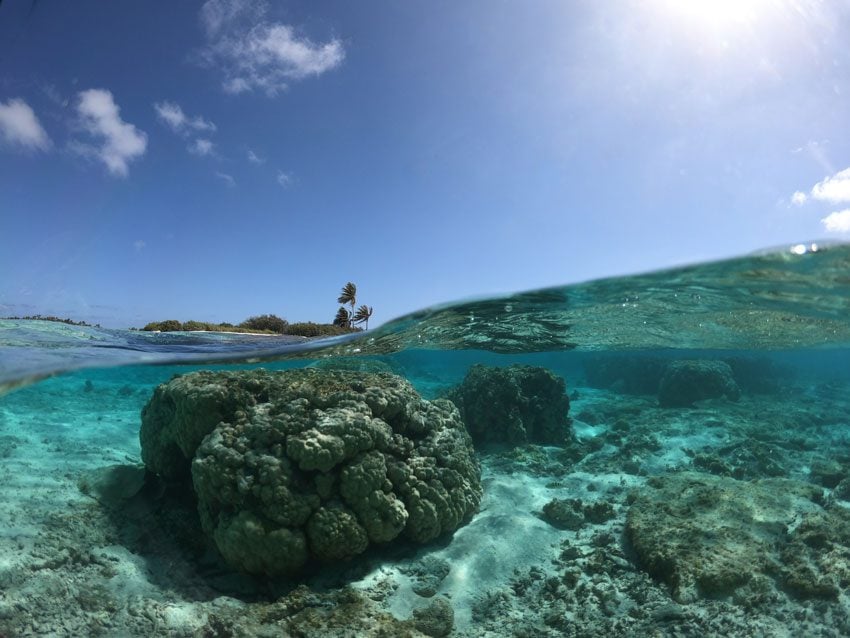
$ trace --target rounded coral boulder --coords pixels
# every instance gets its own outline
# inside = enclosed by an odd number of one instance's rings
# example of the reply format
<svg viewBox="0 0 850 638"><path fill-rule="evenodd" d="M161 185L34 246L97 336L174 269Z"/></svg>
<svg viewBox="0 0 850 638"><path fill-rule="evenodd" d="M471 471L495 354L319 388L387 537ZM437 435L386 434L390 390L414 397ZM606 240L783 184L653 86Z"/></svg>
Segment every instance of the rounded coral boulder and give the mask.
<svg viewBox="0 0 850 638"><path fill-rule="evenodd" d="M309 369L282 371L199 372L177 377L159 387L143 410L141 435L143 458L148 469L195 492L202 526L227 562L235 568L256 575L274 576L294 574L310 561L333 561L350 559L372 545L388 543L400 537L422 544L454 530L470 519L481 499L480 468L456 406L447 400L424 401L406 380L394 375L332 370Z"/></svg>

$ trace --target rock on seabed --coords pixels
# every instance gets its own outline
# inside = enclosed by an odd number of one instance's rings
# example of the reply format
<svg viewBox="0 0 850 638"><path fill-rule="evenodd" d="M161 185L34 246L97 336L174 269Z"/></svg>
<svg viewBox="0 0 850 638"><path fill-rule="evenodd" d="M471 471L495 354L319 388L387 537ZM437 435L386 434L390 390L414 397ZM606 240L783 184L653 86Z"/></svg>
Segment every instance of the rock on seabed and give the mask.
<svg viewBox="0 0 850 638"><path fill-rule="evenodd" d="M801 599L835 599L850 579L850 513L842 507L823 507L822 490L813 485L782 479L749 481L691 473L682 473L654 478L636 496L628 513L626 532L642 568L671 587L673 597L679 602L693 602L699 599L729 596L760 581L759 588L766 582Z"/></svg>
<svg viewBox="0 0 850 638"><path fill-rule="evenodd" d="M471 518L481 499L480 467L457 409L447 400L424 401L406 380L391 374L312 369L269 372L262 369L232 372L198 372L176 377L158 387L142 412L142 456L147 469L195 493L203 529L230 565L249 574L271 576L295 574L310 560L329 562L349 559L373 545L387 544L398 538L424 544L459 527Z"/></svg>

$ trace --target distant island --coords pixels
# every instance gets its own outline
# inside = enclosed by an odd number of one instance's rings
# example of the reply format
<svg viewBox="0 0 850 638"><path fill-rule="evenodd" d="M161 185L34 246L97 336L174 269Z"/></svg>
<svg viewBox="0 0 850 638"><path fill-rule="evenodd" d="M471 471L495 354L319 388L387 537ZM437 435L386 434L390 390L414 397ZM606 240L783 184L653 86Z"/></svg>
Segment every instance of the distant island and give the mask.
<svg viewBox="0 0 850 638"><path fill-rule="evenodd" d="M36 315L26 316L12 316L0 318L4 320L26 320L47 321L67 324L69 325L87 327L101 328L101 324L91 324L84 321L76 321L69 318L62 318L54 316L48 316L37 314Z"/></svg>
<svg viewBox="0 0 850 638"><path fill-rule="evenodd" d="M308 337L335 336L362 331L362 328L344 325L308 322L291 323L275 315L269 314L251 317L238 324L234 324L226 322L218 323L212 323L191 320L184 322L172 319L149 323L140 330L147 331L167 332L176 331L200 331L284 335Z"/></svg>
<svg viewBox="0 0 850 638"><path fill-rule="evenodd" d="M133 330L164 332L179 331L198 331L223 332L314 337L334 336L363 331L358 327L353 327L311 322L290 323L274 315L262 315L245 320L237 325L228 322L216 323L202 322L192 320L185 322L170 320L149 323L142 328L129 328ZM29 316L16 316L0 317L3 320L47 321L82 327L102 328L101 324L92 324L87 322L47 315L31 315Z"/></svg>
<svg viewBox="0 0 850 638"><path fill-rule="evenodd" d="M311 337L335 336L364 331L361 327L353 324L364 324L368 330L368 322L373 313L373 308L364 304L355 309L357 292L357 286L352 282L347 282L338 297L338 303L343 304L338 310L332 323L299 322L291 323L284 319L273 314L267 314L250 317L237 325L228 322L214 323L191 320L184 322L173 319L148 323L140 330L152 332L195 331L241 333ZM101 328L100 324L91 324L66 318L36 314L31 316L0 318L8 320L33 320L57 322L75 326ZM345 305L350 305L350 310L345 309ZM140 329L131 327L132 332Z"/></svg>

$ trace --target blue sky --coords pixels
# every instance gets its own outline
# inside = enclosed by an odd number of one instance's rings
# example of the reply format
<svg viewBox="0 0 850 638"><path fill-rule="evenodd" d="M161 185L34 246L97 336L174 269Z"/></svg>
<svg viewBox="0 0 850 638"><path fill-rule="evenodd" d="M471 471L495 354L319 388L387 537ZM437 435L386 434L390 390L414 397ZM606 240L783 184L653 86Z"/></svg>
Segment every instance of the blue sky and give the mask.
<svg viewBox="0 0 850 638"><path fill-rule="evenodd" d="M166 318L237 322L256 313L276 313L292 321L333 319L338 291L350 279L359 286L359 301L374 306L373 325L433 303L566 283L745 253L756 249L820 238L846 239L850 230L850 50L850 12L845 4L799 0L611 1L251 2L244 0L164 3L4 0L0 13L0 314L58 314L124 328Z"/></svg>

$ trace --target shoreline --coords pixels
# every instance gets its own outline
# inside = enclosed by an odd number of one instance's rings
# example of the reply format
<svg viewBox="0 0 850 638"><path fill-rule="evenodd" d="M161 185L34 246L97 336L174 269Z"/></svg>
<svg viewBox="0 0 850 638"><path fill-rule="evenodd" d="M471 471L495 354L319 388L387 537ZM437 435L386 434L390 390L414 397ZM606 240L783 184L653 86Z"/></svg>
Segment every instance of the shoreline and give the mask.
<svg viewBox="0 0 850 638"><path fill-rule="evenodd" d="M286 337L303 338L297 335L290 335L271 333L256 333L250 332L228 331L200 330L194 330L192 331L182 331L180 332L196 333L219 334L229 334L253 336L274 337Z"/></svg>

